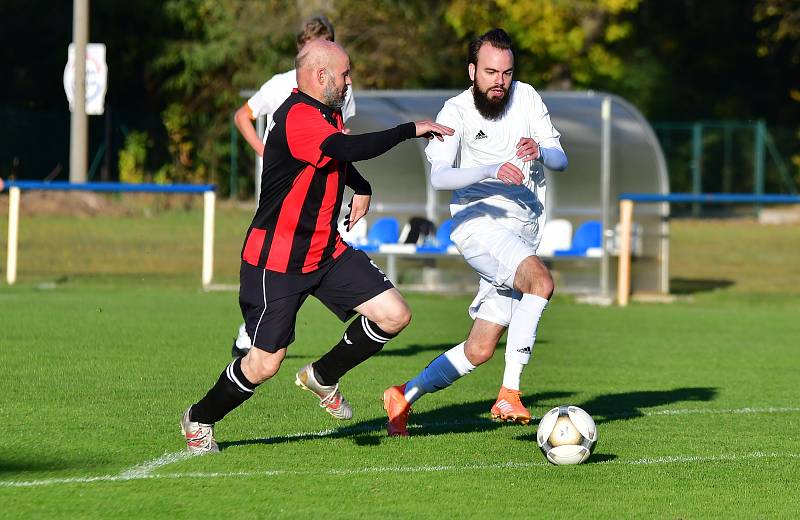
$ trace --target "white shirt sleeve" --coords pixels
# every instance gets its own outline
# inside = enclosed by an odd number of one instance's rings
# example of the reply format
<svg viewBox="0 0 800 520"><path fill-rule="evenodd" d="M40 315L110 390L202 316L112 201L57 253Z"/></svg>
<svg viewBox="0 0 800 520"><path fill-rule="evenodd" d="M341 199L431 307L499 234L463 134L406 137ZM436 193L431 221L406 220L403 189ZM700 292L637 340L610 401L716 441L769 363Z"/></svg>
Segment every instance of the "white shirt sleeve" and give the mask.
<svg viewBox="0 0 800 520"><path fill-rule="evenodd" d="M347 92L345 97L344 104L341 111L343 120L345 122L356 114L356 105L355 100L352 93L352 88L348 88Z"/></svg>
<svg viewBox="0 0 800 520"><path fill-rule="evenodd" d="M549 169L555 171L562 171L567 168L568 162L567 157L560 143L560 138L561 134L555 129L550 119L548 110L540 95L531 87L531 97L530 101L533 108L530 123L530 127L531 135L538 144L540 148L540 156L539 160Z"/></svg>
<svg viewBox="0 0 800 520"><path fill-rule="evenodd" d="M433 188L437 190L453 190L463 188L489 178L496 178L499 169L502 164L497 164L467 168L455 168L444 162L438 161L434 161L431 165L431 183Z"/></svg>
<svg viewBox="0 0 800 520"><path fill-rule="evenodd" d="M277 74L264 83L256 93L247 102L252 113L252 117L255 119L263 115L274 113L291 93L293 86L290 82L287 82L286 72L282 74ZM293 74L295 71L289 71Z"/></svg>
<svg viewBox="0 0 800 520"><path fill-rule="evenodd" d="M425 151L427 159L431 165L431 184L435 190L450 190L462 188L488 178L496 178L496 174L501 164L496 164L467 168L459 168L459 151L463 132L462 125L462 116L454 103L447 102L437 116L436 122L454 129L454 136L445 136L443 141L434 138L427 146Z"/></svg>

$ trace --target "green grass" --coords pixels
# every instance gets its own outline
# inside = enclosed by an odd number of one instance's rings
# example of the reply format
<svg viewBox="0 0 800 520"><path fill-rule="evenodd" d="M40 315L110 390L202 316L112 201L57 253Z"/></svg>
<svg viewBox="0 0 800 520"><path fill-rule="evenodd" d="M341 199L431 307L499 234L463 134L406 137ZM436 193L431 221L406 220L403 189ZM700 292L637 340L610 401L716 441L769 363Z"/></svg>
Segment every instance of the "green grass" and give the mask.
<svg viewBox="0 0 800 520"><path fill-rule="evenodd" d="M0 420L4 426L0 468L0 507L4 518L150 517L245 515L284 517L315 515L330 517L528 517L792 517L797 513L797 495L789 491L800 467L796 434L800 409L796 365L800 305L766 300L761 305L700 303L602 308L555 300L544 317L532 366L524 374L525 401L539 414L558 404L573 403L586 408L598 422L601 442L587 464L576 467L549 467L534 443L535 426L498 425L487 418L503 371L500 355L448 390L428 396L416 404L411 439L389 439L382 432L381 390L412 376L442 350L462 339L469 325L465 312L468 297L409 296L416 317L409 328L380 354L349 374L342 384L357 413L351 423L338 423L318 408L311 396L292 385L294 371L323 352L341 334L342 326L317 301L308 302L298 321L298 337L278 375L217 426L217 436L224 448L220 455L178 460L131 479L119 477L138 465L183 450L177 422L182 410L206 391L227 363L229 343L239 319L235 293L205 293L180 288L132 287L119 288L71 287L48 291L19 286L0 293L3 317Z"/></svg>
<svg viewBox="0 0 800 520"><path fill-rule="evenodd" d="M800 469L800 392L797 388L800 287L800 228L759 226L753 221L673 221L670 271L679 300L671 305L634 304L624 309L581 305L557 297L544 315L532 364L523 376L524 400L538 416L559 403L582 405L597 421L601 440L587 464L574 467L550 467L534 444L535 426L498 425L487 418L503 373L501 354L446 391L427 396L415 405L410 439L389 439L383 433L382 389L410 378L438 354L464 338L470 323L465 311L471 297L407 295L415 316L410 327L381 353L347 375L342 385L357 414L351 422L339 423L320 410L311 396L293 386L293 374L339 339L344 326L312 298L300 314L297 339L278 375L216 427L222 454L181 460L183 445L177 423L184 408L202 396L227 363L230 343L240 319L236 293L199 291L201 219L199 211L171 210L148 218L24 216L21 223L19 285L0 287L0 518L46 518L300 517L492 518L496 517L593 518L793 518L800 504L793 489ZM236 283L242 236L251 208L218 207L215 274L219 283Z"/></svg>

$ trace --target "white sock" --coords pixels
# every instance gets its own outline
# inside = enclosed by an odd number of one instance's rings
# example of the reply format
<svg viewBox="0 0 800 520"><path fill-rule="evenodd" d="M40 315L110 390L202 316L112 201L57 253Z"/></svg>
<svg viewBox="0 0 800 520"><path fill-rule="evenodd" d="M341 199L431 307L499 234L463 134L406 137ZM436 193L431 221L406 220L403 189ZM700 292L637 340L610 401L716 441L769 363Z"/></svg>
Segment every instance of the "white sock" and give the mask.
<svg viewBox="0 0 800 520"><path fill-rule="evenodd" d="M249 349L252 345L251 340L246 330L246 327L244 323L242 323L239 328L236 340L235 341L237 348L245 350Z"/></svg>
<svg viewBox="0 0 800 520"><path fill-rule="evenodd" d="M520 390L521 375L524 369L525 365L517 360L514 356L505 355L505 366L502 385L506 388L512 390Z"/></svg>
<svg viewBox="0 0 800 520"><path fill-rule="evenodd" d="M432 393L452 385L456 380L474 370L475 366L470 363L466 356L463 342L436 358L414 378L407 383L405 389L405 397L409 405L427 393Z"/></svg>
<svg viewBox="0 0 800 520"><path fill-rule="evenodd" d="M510 323L508 328L505 359L506 365L503 381L503 386L510 389L519 390L521 375L525 365L529 362L535 341L539 320L549 300L533 294L523 294L522 298L514 306Z"/></svg>

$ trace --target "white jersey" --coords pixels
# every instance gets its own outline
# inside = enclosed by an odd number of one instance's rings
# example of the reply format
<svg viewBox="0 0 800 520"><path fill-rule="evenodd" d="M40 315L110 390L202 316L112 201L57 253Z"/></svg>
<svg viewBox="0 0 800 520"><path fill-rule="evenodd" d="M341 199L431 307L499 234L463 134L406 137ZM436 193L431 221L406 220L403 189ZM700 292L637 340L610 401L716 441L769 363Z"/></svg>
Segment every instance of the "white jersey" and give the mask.
<svg viewBox="0 0 800 520"><path fill-rule="evenodd" d="M508 185L494 178L487 178L453 191L451 212L457 224L480 215L492 217L531 243L538 243L538 235L543 227L546 183L542 164L538 161L524 162L516 156L516 145L522 137L531 137L543 148L560 148L560 133L552 126L547 109L540 96L531 85L514 80L510 88L510 100L505 115L496 121L486 119L476 110L471 88L448 100L436 118L436 122L454 128L454 137L446 137L444 141L432 140L426 148L426 155L430 163L443 162L456 168L499 166L506 162L512 163L529 175L522 185Z"/></svg>
<svg viewBox="0 0 800 520"><path fill-rule="evenodd" d="M270 129L272 125L272 115L283 103L291 93L293 89L297 88L296 69L287 72L275 75L261 86L259 90L246 102L251 112L251 118L255 119L263 115L267 117L265 129ZM356 111L355 102L352 96L352 89L348 88L342 110L343 121L347 121L350 117L354 116ZM268 131L264 134L265 143Z"/></svg>

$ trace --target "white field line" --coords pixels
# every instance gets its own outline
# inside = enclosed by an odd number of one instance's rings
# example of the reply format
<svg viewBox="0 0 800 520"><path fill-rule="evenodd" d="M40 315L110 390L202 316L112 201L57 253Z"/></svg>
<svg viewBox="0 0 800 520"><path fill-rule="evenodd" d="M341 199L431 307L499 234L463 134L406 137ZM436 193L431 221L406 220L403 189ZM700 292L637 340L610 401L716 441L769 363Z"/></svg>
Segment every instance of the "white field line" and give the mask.
<svg viewBox="0 0 800 520"><path fill-rule="evenodd" d="M175 473L153 474L155 470L170 464L191 458L193 455L186 451L167 453L153 460L142 463L125 470L117 475L44 479L28 481L0 481L0 488L21 487L31 487L61 484L126 481L146 479L211 478L239 476L266 476L320 474L341 475L376 472L414 472L483 469L522 468L548 465L546 462L536 463L519 463L511 462L493 465L439 466L401 467L383 467L305 472L288 470L276 470L249 472L211 473ZM726 455L706 457L684 456L664 457L622 461L604 461L597 464L624 464L641 465L739 460L743 458L800 458L800 454L783 454L755 452L747 455ZM760 408L746 407L735 409L672 409L652 411L643 411L638 414L631 413L605 416L609 418L618 418L642 416L709 414L799 413L798 407L768 407ZM347 432L365 432L382 430L384 426L365 426L347 427L312 432L301 432L258 439L258 443L268 444L294 439L323 438ZM473 419L469 420L436 422L423 425L409 424L409 428L433 427L451 425L485 424L487 420Z"/></svg>
<svg viewBox="0 0 800 520"><path fill-rule="evenodd" d="M167 453L156 459L138 465L123 471L119 476L132 479L147 476L151 474L157 469L164 466L190 458L194 455L187 451L180 451L182 452Z"/></svg>
<svg viewBox="0 0 800 520"><path fill-rule="evenodd" d="M81 484L101 482L114 482L138 480L167 480L193 478L205 479L240 477L309 476L317 477L321 475L344 476L363 474L437 472L451 472L493 470L510 470L549 466L546 461L525 463L510 461L505 463L468 465L406 466L385 466L343 469L315 470L272 470L229 472L189 472L154 474L140 474L136 475L126 474L89 477L59 478L28 481L10 481L0 482L0 488L16 488L37 487L62 484ZM760 459L800 459L800 453L777 453L754 452L739 455L729 454L713 456L692 456L688 455L668 456L630 460L613 460L597 462L598 465L658 465L727 462Z"/></svg>

